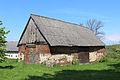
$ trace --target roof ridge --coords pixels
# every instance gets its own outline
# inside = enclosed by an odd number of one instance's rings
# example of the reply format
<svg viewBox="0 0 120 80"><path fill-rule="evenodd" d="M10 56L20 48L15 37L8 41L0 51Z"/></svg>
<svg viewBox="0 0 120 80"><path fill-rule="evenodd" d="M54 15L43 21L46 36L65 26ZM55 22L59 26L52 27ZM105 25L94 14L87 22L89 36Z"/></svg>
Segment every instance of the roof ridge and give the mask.
<svg viewBox="0 0 120 80"><path fill-rule="evenodd" d="M79 26L83 28L89 29L89 28L81 26L77 24L64 21L52 18L47 17L34 14L30 14L30 16L33 16L31 15L36 16L49 19L59 21L61 22L68 23L70 24Z"/></svg>

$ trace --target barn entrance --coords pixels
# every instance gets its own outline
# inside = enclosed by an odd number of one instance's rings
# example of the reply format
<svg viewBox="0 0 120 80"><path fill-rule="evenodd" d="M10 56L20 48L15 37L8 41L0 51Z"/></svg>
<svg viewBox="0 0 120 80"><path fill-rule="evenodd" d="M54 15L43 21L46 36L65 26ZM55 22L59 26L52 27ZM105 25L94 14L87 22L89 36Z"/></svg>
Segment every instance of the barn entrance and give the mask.
<svg viewBox="0 0 120 80"><path fill-rule="evenodd" d="M25 56L25 64L37 64L39 59L39 54L36 54L36 45L30 44L28 45L26 45Z"/></svg>
<svg viewBox="0 0 120 80"><path fill-rule="evenodd" d="M78 59L80 59L80 63L89 63L89 53L87 52L80 52L78 55Z"/></svg>

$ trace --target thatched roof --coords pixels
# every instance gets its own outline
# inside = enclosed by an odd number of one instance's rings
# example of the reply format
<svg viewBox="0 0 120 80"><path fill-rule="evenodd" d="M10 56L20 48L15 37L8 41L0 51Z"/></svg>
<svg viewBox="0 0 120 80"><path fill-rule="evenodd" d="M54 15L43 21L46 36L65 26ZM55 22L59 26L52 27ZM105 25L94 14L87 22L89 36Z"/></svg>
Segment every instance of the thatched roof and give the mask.
<svg viewBox="0 0 120 80"><path fill-rule="evenodd" d="M34 25L35 25L42 36L47 42L50 46L104 46L104 44L97 36L96 37L92 31L91 33L91 30L85 27L82 27L76 24L74 24L58 20L54 19L41 16L35 15L32 14L30 17L30 18L28 22L28 25L31 18L34 23ZM24 36L24 32L25 32L27 28L26 27L22 35L18 44L20 44L24 43L24 40L22 40L22 36ZM38 35L37 37L39 37Z"/></svg>
<svg viewBox="0 0 120 80"><path fill-rule="evenodd" d="M18 51L17 44L19 42L15 41L10 41L6 43L6 48L4 48L8 51Z"/></svg>

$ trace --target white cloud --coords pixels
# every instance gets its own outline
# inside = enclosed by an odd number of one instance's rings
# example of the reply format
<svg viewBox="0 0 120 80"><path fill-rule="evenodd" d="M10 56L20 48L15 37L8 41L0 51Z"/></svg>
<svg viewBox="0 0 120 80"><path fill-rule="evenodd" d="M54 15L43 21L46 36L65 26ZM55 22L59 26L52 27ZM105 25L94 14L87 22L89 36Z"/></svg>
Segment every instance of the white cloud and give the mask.
<svg viewBox="0 0 120 80"><path fill-rule="evenodd" d="M105 36L105 38L104 42L107 44L111 45L112 44L116 44L120 43L120 33L116 33L118 34L114 34Z"/></svg>
<svg viewBox="0 0 120 80"><path fill-rule="evenodd" d="M106 40L115 41L120 41L120 34L112 34L114 35L110 35L106 37Z"/></svg>

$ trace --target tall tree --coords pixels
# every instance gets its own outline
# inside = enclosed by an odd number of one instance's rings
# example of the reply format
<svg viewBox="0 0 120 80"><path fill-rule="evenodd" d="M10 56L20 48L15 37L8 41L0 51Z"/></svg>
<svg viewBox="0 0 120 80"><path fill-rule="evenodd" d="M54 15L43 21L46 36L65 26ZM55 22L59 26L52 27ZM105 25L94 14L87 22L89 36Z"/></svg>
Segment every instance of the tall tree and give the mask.
<svg viewBox="0 0 120 80"><path fill-rule="evenodd" d="M88 21L87 19L86 26L87 27L97 36L101 39L103 39L105 34L102 30L101 32L101 28L104 27L102 21L98 21L95 19L89 19ZM84 24L79 24L82 25Z"/></svg>
<svg viewBox="0 0 120 80"><path fill-rule="evenodd" d="M3 28L0 28L0 62L1 62L5 61L6 57L5 56L6 48L5 50L6 44L4 43L8 42L4 39L6 39L6 34L7 34L11 31L5 31L5 27L1 27ZM1 26L3 24L1 20L0 23Z"/></svg>
<svg viewBox="0 0 120 80"><path fill-rule="evenodd" d="M99 30L103 27L103 25L102 21L98 21L95 19L91 19L86 22L86 26L97 36L101 39L102 38L104 38L105 33L102 31Z"/></svg>

